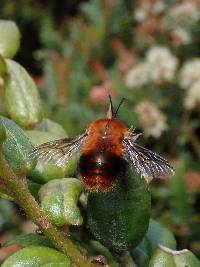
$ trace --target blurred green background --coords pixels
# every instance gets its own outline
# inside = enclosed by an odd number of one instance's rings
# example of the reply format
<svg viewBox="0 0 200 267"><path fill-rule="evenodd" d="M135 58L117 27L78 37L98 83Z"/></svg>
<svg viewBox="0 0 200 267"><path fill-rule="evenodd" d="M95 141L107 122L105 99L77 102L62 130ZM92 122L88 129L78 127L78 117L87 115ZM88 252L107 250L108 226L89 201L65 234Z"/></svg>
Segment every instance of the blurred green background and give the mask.
<svg viewBox="0 0 200 267"><path fill-rule="evenodd" d="M152 217L166 225L176 236L179 249L188 248L200 257L200 160L200 126L199 122L200 114L200 4L198 0L173 1L151 0L131 1L125 0L55 1L1 0L0 19L9 19L16 22L21 32L21 47L15 59L28 70L38 85L42 99L46 117L56 121L63 125L69 136L80 134L92 120L105 116L108 105L108 93L112 96L115 107L124 96L126 100L120 109L119 118L127 127L134 126L137 132L144 133L138 142L164 156L172 163L176 171L175 176L167 181L154 180L151 186L152 192ZM25 231L23 227L18 228L19 222L24 221L22 212L14 216L16 207L2 199L0 205L0 240L10 233ZM8 115L2 97L3 93L0 89L0 115ZM0 258L5 256L0 253Z"/></svg>

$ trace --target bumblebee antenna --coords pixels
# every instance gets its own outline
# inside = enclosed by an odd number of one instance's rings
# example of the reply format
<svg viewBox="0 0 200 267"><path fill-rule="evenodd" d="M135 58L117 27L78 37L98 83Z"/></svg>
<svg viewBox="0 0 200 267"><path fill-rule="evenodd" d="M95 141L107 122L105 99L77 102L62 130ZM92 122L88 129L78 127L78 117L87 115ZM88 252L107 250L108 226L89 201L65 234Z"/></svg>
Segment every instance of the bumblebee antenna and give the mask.
<svg viewBox="0 0 200 267"><path fill-rule="evenodd" d="M113 108L112 100L110 94L109 96L109 103L110 101L108 112L107 113L107 117L108 119L112 119L114 113Z"/></svg>
<svg viewBox="0 0 200 267"><path fill-rule="evenodd" d="M117 117L117 113L118 113L120 107L125 100L125 98L122 98L115 112L114 113L114 117Z"/></svg>

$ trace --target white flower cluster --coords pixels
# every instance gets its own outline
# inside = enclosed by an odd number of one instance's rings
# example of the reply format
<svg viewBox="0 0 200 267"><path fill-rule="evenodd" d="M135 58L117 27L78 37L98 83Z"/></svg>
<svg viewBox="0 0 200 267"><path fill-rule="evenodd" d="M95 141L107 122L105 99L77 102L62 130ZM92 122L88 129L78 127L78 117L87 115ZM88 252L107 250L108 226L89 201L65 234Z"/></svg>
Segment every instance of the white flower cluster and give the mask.
<svg viewBox="0 0 200 267"><path fill-rule="evenodd" d="M169 14L168 12L169 17L175 20L179 23L183 23L194 22L200 19L200 12L199 7L195 2L191 1L186 1L188 2L183 2L176 5L173 8L169 9Z"/></svg>
<svg viewBox="0 0 200 267"><path fill-rule="evenodd" d="M139 115L139 119L143 129L146 136L152 136L156 138L160 137L163 131L166 130L167 126L166 121L166 116L156 107L154 103L147 101L140 101L135 108L136 113Z"/></svg>
<svg viewBox="0 0 200 267"><path fill-rule="evenodd" d="M179 27L177 27L173 30L172 31L172 36L173 36L177 39L179 40L180 44L186 45L187 44L191 43L192 39L190 33L183 27L177 26Z"/></svg>
<svg viewBox="0 0 200 267"><path fill-rule="evenodd" d="M159 0L152 2L149 1L139 2L139 4L134 11L133 18L138 22L142 22L146 20L149 16L150 15L158 15L164 11L166 7L166 5L165 1Z"/></svg>
<svg viewBox="0 0 200 267"><path fill-rule="evenodd" d="M200 80L199 80L193 84L188 91L186 96L185 101L184 103L186 108L191 109L195 108L196 106L200 106Z"/></svg>
<svg viewBox="0 0 200 267"><path fill-rule="evenodd" d="M149 80L149 72L148 67L146 63L137 63L133 68L129 70L125 77L125 83L129 88L136 87L140 87L146 84Z"/></svg>
<svg viewBox="0 0 200 267"><path fill-rule="evenodd" d="M169 49L161 46L154 46L147 51L145 60L141 63L139 63L136 65L126 74L125 79L125 83L129 88L140 87L149 82L159 83L164 82L172 81L174 78L175 74L178 64L178 59L171 53Z"/></svg>
<svg viewBox="0 0 200 267"><path fill-rule="evenodd" d="M159 46L155 46L151 48L150 48L146 55L147 60L147 64L148 64L151 71L150 79L156 83L159 83L165 81L172 81L175 75L176 70L178 65L178 59L173 55L172 54L169 49L164 47Z"/></svg>
<svg viewBox="0 0 200 267"><path fill-rule="evenodd" d="M180 86L185 89L187 89L194 83L199 80L200 80L200 58L198 58L185 62L180 71Z"/></svg>
<svg viewBox="0 0 200 267"><path fill-rule="evenodd" d="M198 105L200 105L200 58L196 58L185 63L181 69L180 72L179 82L180 86L184 89L187 89L185 100L185 106L189 109L195 108Z"/></svg>

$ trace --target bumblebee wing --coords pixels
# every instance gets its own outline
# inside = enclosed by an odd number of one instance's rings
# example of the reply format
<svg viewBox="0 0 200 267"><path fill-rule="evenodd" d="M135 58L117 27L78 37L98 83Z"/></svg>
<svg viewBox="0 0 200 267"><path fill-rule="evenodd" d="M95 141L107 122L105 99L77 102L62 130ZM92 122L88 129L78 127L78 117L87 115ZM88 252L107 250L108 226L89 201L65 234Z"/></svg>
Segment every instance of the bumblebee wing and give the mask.
<svg viewBox="0 0 200 267"><path fill-rule="evenodd" d="M124 153L125 158L131 165L137 173L146 178L151 177L166 178L166 177L174 174L174 172L173 168L168 162L168 161L154 152L145 148L141 146L136 143L131 138L129 139L124 139L125 155Z"/></svg>
<svg viewBox="0 0 200 267"><path fill-rule="evenodd" d="M87 135L85 132L84 134L71 138L66 138L53 141L42 144L37 147L29 154L29 158L32 159L40 159L45 162L52 162L59 166L63 166L67 164L67 163L75 154L79 152Z"/></svg>

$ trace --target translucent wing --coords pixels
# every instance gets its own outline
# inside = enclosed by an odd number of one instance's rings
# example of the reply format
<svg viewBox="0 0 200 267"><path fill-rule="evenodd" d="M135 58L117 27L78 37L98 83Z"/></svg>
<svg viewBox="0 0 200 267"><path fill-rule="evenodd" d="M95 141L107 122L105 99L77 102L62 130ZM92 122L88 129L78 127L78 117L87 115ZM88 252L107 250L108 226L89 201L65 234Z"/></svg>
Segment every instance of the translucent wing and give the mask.
<svg viewBox="0 0 200 267"><path fill-rule="evenodd" d="M75 154L79 152L87 135L85 132L84 134L71 138L66 138L53 141L42 144L37 147L29 154L29 158L34 159L41 159L42 161L49 162L49 161L53 162L57 165L59 166L63 166L67 164L67 163Z"/></svg>
<svg viewBox="0 0 200 267"><path fill-rule="evenodd" d="M125 157L127 161L131 163L131 165L137 173L146 178L151 177L155 177L164 178L168 176L173 175L174 173L173 167L168 163L168 161L152 151L145 148L139 145L132 140L127 138L128 139L124 139L125 153Z"/></svg>

